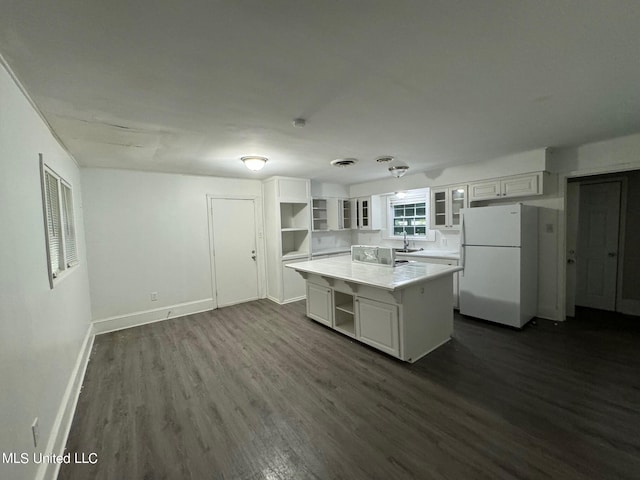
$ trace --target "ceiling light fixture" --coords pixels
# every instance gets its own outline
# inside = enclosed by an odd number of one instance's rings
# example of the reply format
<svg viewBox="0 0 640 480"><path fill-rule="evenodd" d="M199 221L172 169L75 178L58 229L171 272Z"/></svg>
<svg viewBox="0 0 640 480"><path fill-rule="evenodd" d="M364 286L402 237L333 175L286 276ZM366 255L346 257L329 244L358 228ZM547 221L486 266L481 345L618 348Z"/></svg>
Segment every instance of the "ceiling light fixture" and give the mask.
<svg viewBox="0 0 640 480"><path fill-rule="evenodd" d="M393 165L388 168L388 169L391 174L395 177L398 178L402 177L408 170L410 166L404 165Z"/></svg>
<svg viewBox="0 0 640 480"><path fill-rule="evenodd" d="M302 118L295 118L292 123L294 127L299 128L303 128L306 124L306 120Z"/></svg>
<svg viewBox="0 0 640 480"><path fill-rule="evenodd" d="M257 171L262 169L265 165L268 160L268 158L260 156L245 156L240 158L242 161L249 170L253 171Z"/></svg>

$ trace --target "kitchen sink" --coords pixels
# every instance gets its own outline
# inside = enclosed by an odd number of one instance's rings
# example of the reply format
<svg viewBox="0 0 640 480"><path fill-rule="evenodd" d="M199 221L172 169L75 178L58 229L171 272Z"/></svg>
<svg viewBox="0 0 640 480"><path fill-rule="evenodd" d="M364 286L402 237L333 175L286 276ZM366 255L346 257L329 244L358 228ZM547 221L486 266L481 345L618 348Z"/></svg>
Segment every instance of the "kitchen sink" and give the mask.
<svg viewBox="0 0 640 480"><path fill-rule="evenodd" d="M396 248L393 250L397 253L411 253L420 251L425 250L422 248Z"/></svg>

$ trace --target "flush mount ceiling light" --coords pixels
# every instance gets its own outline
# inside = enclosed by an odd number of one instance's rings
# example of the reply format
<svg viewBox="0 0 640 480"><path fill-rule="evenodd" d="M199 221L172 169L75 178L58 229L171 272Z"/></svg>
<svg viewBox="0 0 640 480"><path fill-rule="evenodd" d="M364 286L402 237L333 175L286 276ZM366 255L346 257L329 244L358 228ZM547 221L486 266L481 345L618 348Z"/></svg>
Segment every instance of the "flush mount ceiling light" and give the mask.
<svg viewBox="0 0 640 480"><path fill-rule="evenodd" d="M350 166L355 164L358 160L354 158L339 158L341 159L336 159L331 161L330 163L332 166L341 167L345 167Z"/></svg>
<svg viewBox="0 0 640 480"><path fill-rule="evenodd" d="M249 170L253 171L257 171L262 169L265 165L268 160L268 158L260 156L245 156L240 158L242 161Z"/></svg>
<svg viewBox="0 0 640 480"><path fill-rule="evenodd" d="M398 178L402 177L408 170L410 166L404 165L393 165L388 168L388 169L391 174L395 177Z"/></svg>

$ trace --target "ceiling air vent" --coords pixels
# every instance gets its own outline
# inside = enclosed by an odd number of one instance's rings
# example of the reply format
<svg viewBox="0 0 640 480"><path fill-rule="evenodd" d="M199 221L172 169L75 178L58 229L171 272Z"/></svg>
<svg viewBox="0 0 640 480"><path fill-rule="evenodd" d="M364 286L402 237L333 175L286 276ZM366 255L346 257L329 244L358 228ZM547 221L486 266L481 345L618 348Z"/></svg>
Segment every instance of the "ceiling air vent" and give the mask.
<svg viewBox="0 0 640 480"><path fill-rule="evenodd" d="M331 161L330 163L332 166L341 167L345 167L350 166L355 164L358 160L354 158L342 158L340 159L336 159Z"/></svg>
<svg viewBox="0 0 640 480"><path fill-rule="evenodd" d="M388 155L386 156L381 156L377 158L376 157L376 162L381 163L388 163L394 161L394 157L392 156L388 156Z"/></svg>

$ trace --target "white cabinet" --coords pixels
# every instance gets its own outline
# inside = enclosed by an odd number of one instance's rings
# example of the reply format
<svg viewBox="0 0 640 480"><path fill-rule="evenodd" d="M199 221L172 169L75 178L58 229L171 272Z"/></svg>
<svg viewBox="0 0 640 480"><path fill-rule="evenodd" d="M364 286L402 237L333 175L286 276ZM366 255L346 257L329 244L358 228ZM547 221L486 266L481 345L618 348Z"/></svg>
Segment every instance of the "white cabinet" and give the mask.
<svg viewBox="0 0 640 480"><path fill-rule="evenodd" d="M296 178L280 177L275 177L277 182L276 187L276 195L281 202L308 203L310 196L310 184L309 180Z"/></svg>
<svg viewBox="0 0 640 480"><path fill-rule="evenodd" d="M304 280L286 265L294 261L304 261L309 258L311 246L310 180L285 177L271 177L263 182L263 200L265 220L265 236L267 268L267 294L269 298L279 303L285 303L305 298L306 289Z"/></svg>
<svg viewBox="0 0 640 480"><path fill-rule="evenodd" d="M467 185L456 185L452 186L440 187L431 189L431 203L430 207L431 213L431 229L448 230L460 230L461 218L460 209L468 207L467 196Z"/></svg>
<svg viewBox="0 0 640 480"><path fill-rule="evenodd" d="M326 231L332 231L350 229L352 224L352 209L350 200L337 198L314 198L312 201L312 220L311 218L313 232Z"/></svg>
<svg viewBox="0 0 640 480"><path fill-rule="evenodd" d="M448 259L436 257L429 257L423 256L402 254L396 258L408 259L414 261L425 263L442 264L452 266L458 266L459 261L455 259ZM455 309L459 309L459 273L453 273L453 306Z"/></svg>
<svg viewBox="0 0 640 480"><path fill-rule="evenodd" d="M286 265L302 261L306 261L309 259L305 257L299 259L282 261L281 267L280 269L282 273L282 291L280 303L286 303L301 300L305 298L306 293L305 280L291 268L286 268Z"/></svg>
<svg viewBox="0 0 640 480"><path fill-rule="evenodd" d="M312 201L312 231L327 231L330 229L329 220L328 216L329 214L330 203L328 199L320 198L313 198Z"/></svg>
<svg viewBox="0 0 640 480"><path fill-rule="evenodd" d="M334 328L349 336L354 337L356 336L356 321L354 305L355 298L352 294L333 290L334 310Z"/></svg>
<svg viewBox="0 0 640 480"><path fill-rule="evenodd" d="M400 348L399 339L398 306L360 297L356 297L357 337L360 341L392 355L398 356Z"/></svg>
<svg viewBox="0 0 640 480"><path fill-rule="evenodd" d="M537 172L535 173L494 179L473 183L469 185L469 201L488 200L499 198L509 198L525 196L541 195L543 192L543 172Z"/></svg>
<svg viewBox="0 0 640 480"><path fill-rule="evenodd" d="M349 199L337 199L338 205L338 229L340 230L351 229L353 220L352 203Z"/></svg>
<svg viewBox="0 0 640 480"><path fill-rule="evenodd" d="M307 282L306 294L307 300L307 316L330 327L333 327L333 313L332 290L330 287L314 284L316 283Z"/></svg>
<svg viewBox="0 0 640 480"><path fill-rule="evenodd" d="M355 200L357 229L365 230L377 230L381 229L380 196L370 196L366 197L360 197Z"/></svg>

